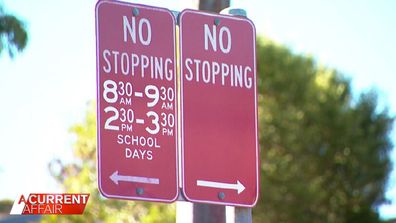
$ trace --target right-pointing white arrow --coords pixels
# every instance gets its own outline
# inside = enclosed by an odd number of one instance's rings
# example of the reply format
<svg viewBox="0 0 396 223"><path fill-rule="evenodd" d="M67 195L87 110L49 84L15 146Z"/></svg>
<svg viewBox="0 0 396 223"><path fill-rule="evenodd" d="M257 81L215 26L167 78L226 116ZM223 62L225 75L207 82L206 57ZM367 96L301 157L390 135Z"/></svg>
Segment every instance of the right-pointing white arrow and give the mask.
<svg viewBox="0 0 396 223"><path fill-rule="evenodd" d="M201 180L197 180L197 186L208 187L226 189L230 189L237 190L238 194L239 194L245 190L245 186L238 180L237 181L235 184L225 183L210 181Z"/></svg>

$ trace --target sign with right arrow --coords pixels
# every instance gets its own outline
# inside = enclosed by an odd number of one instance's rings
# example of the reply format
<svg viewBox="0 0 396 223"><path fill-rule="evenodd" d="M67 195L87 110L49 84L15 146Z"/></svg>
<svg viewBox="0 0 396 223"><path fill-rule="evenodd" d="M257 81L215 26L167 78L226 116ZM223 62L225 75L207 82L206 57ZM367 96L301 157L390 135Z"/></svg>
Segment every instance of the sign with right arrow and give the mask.
<svg viewBox="0 0 396 223"><path fill-rule="evenodd" d="M251 207L257 203L259 185L259 154L257 128L256 60L255 55L255 28L250 20L243 18L212 14L191 10L184 10L180 15L180 39L181 97L181 112L182 180L183 193L188 201L196 202Z"/></svg>

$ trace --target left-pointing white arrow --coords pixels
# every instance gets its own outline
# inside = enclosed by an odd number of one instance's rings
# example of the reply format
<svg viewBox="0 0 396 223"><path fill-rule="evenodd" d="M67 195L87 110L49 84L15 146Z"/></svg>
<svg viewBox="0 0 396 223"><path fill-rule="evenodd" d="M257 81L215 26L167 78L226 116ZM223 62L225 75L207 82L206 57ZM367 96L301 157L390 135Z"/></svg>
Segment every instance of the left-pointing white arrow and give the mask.
<svg viewBox="0 0 396 223"><path fill-rule="evenodd" d="M228 189L232 189L237 190L238 194L239 194L245 190L245 188L243 184L242 184L238 179L236 184L224 183L209 181L201 180L197 180L197 186L210 187L215 188Z"/></svg>
<svg viewBox="0 0 396 223"><path fill-rule="evenodd" d="M157 178L153 178L134 176L129 176L119 175L117 170L110 176L110 178L117 186L119 181L134 182L138 183L155 184L159 184L159 179Z"/></svg>

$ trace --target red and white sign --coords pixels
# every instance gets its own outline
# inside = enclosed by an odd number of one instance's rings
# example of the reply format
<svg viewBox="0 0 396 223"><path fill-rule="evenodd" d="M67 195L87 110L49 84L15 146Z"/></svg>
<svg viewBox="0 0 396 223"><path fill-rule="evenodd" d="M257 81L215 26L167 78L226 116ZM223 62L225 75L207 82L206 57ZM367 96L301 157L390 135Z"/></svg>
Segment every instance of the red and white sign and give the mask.
<svg viewBox="0 0 396 223"><path fill-rule="evenodd" d="M96 6L97 70L97 80L98 170L99 189L104 196L114 198L152 201L173 202L178 196L177 139L177 106L175 44L175 19L171 12L166 9L113 1L99 1Z"/></svg>
<svg viewBox="0 0 396 223"><path fill-rule="evenodd" d="M191 10L184 10L180 15L181 99L182 168L183 172L182 188L185 196L189 201L197 202L251 207L255 205L258 199L259 181L259 154L257 130L257 100L256 83L255 30L254 26L248 19L200 12Z"/></svg>

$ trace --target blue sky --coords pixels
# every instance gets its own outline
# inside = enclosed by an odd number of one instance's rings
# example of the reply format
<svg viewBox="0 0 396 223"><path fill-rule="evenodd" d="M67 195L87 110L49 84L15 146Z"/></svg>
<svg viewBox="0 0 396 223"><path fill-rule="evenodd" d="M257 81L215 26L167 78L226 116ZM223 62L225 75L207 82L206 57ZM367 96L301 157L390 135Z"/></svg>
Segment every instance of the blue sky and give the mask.
<svg viewBox="0 0 396 223"><path fill-rule="evenodd" d="M61 190L48 174L47 165L53 158L72 159L71 147L74 137L67 132L70 126L83 120L87 102L95 98L96 93L95 64L95 17L94 12L95 0L80 1L76 0L61 1L41 0L30 1L20 0L0 0L4 5L6 10L19 16L26 22L30 36L29 44L25 51L12 60L4 53L0 56L0 99L2 103L0 121L0 198L12 198L23 192L55 192ZM341 0L331 1L303 0L298 1L234 0L231 5L247 9L248 17L256 24L257 32L289 47L295 52L313 56L323 65L335 68L351 78L355 94L374 87L379 93L381 106L389 105L391 114L396 114L396 91L394 87L396 80L395 61L396 41L396 1ZM381 207L380 211L384 218L396 216L396 173L394 170L390 180L387 195L395 204ZM187 7L193 7L193 2L180 0L156 1L137 1L149 5L160 6L179 11ZM396 130L392 134L392 140L396 142ZM396 161L396 151L391 155Z"/></svg>

